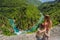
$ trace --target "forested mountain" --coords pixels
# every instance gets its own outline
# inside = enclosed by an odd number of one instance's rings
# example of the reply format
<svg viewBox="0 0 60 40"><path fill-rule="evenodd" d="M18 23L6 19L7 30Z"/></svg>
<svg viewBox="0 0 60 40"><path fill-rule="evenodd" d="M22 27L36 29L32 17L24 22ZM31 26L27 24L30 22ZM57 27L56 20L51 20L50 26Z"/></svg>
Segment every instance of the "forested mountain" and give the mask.
<svg viewBox="0 0 60 40"><path fill-rule="evenodd" d="M25 4L29 4L36 5L37 6L41 4L42 3L38 0L23 0L23 3L22 0L7 0L9 1L5 0L0 0L0 6L4 7L2 6L7 7L5 6L10 7L14 7L18 6L18 7L22 5L23 4L24 5ZM9 5L8 6L8 4L9 4Z"/></svg>
<svg viewBox="0 0 60 40"><path fill-rule="evenodd" d="M21 30L27 30L31 28L34 24L36 24L40 17L40 13L39 15L40 12L37 7L38 6L35 6L35 2L38 0L34 1L34 3L32 2L31 1L32 4L29 3L25 0L0 0L0 31L2 31L2 33L6 35L10 35L13 34L13 30L10 24L8 19L11 19L16 20L15 23L18 29ZM34 0L31 0L32 1ZM29 0L29 1L30 1L30 0Z"/></svg>
<svg viewBox="0 0 60 40"><path fill-rule="evenodd" d="M56 0L54 1L60 2L60 0Z"/></svg>
<svg viewBox="0 0 60 40"><path fill-rule="evenodd" d="M59 23L60 23L60 4L59 0L58 1L48 2L46 2L42 4L38 7L40 11L44 14L49 14L51 18L53 21L53 25L55 25Z"/></svg>

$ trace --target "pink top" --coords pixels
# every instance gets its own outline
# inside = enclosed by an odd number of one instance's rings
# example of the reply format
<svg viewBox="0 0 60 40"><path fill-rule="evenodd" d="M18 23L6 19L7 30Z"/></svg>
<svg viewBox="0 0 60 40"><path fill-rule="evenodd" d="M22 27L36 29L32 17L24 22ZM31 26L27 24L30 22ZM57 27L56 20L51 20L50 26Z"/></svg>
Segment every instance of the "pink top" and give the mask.
<svg viewBox="0 0 60 40"><path fill-rule="evenodd" d="M45 26L43 27L47 29L45 30L49 30L48 25L50 25L46 22L41 25Z"/></svg>

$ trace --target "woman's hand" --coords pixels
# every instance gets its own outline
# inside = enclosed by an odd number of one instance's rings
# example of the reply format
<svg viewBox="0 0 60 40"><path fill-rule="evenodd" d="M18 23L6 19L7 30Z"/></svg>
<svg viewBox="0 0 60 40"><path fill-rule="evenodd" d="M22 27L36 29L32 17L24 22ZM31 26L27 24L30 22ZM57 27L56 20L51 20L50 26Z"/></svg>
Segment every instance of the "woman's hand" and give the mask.
<svg viewBox="0 0 60 40"><path fill-rule="evenodd" d="M49 34L45 32L45 34L48 38L49 37L51 36Z"/></svg>

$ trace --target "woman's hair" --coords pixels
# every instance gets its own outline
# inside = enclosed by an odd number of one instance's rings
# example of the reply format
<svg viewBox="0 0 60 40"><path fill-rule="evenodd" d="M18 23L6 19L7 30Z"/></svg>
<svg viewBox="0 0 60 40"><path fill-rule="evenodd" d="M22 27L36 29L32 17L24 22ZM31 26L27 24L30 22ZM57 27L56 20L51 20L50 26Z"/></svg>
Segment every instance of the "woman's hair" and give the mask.
<svg viewBox="0 0 60 40"><path fill-rule="evenodd" d="M52 24L52 22L49 15L45 15L44 18L46 22L47 20L49 28L51 28Z"/></svg>
<svg viewBox="0 0 60 40"><path fill-rule="evenodd" d="M49 15L45 15L44 17L46 21L50 21L50 16Z"/></svg>

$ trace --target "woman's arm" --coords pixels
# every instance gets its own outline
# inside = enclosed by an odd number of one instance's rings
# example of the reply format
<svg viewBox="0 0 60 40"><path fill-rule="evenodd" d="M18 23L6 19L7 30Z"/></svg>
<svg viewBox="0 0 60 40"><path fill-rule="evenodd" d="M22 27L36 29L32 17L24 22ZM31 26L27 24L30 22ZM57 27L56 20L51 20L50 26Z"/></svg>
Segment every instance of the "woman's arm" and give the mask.
<svg viewBox="0 0 60 40"><path fill-rule="evenodd" d="M50 37L50 30L47 32L45 32L45 35L48 37Z"/></svg>
<svg viewBox="0 0 60 40"><path fill-rule="evenodd" d="M48 37L51 36L47 33L44 34Z"/></svg>
<svg viewBox="0 0 60 40"><path fill-rule="evenodd" d="M38 29L39 32L42 33L46 31L46 28L42 29L44 30L40 30Z"/></svg>
<svg viewBox="0 0 60 40"><path fill-rule="evenodd" d="M49 32L45 32L45 35L49 37L50 36L50 32L52 27L52 22L50 20L50 25L49 30L46 30Z"/></svg>

